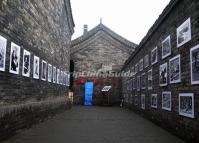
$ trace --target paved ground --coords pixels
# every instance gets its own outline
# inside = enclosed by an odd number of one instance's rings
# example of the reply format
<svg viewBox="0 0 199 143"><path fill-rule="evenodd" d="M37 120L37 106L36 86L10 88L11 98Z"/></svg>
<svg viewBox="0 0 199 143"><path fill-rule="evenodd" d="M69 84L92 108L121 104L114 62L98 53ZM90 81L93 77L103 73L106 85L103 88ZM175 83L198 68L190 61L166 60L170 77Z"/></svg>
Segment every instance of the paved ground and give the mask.
<svg viewBox="0 0 199 143"><path fill-rule="evenodd" d="M6 141L3 143L182 143L184 142L172 135L150 122L137 115L132 112L125 109L116 108L110 107L80 107L73 107L73 109L58 115L54 118L49 120L21 133Z"/></svg>

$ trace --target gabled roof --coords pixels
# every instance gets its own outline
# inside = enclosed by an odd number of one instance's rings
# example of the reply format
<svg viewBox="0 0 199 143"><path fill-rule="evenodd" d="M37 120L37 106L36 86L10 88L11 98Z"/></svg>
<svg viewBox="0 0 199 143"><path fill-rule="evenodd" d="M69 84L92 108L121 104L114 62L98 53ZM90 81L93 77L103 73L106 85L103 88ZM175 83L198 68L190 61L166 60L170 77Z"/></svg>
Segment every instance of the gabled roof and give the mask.
<svg viewBox="0 0 199 143"><path fill-rule="evenodd" d="M134 49L137 47L137 44L133 43L126 39L122 37L107 27L101 23L94 28L83 35L79 37L78 38L73 40L71 44L72 47L85 41L97 33L97 32L102 31L104 32L110 36L117 41L125 45L129 48L133 50Z"/></svg>

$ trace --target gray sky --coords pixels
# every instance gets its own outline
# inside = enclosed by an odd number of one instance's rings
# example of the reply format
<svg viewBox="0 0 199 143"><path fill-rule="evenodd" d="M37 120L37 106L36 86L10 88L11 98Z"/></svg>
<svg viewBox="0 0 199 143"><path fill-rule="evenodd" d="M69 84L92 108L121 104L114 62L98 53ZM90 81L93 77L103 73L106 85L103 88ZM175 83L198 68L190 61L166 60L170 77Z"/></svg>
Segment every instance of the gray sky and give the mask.
<svg viewBox="0 0 199 143"><path fill-rule="evenodd" d="M82 35L83 31L83 25L87 23L89 31L100 23L100 16L102 19L102 23L111 29L118 34L129 40L138 44L146 34L155 21L159 16L170 0L71 0L72 11L75 24L75 32L73 36L73 39L78 37Z"/></svg>

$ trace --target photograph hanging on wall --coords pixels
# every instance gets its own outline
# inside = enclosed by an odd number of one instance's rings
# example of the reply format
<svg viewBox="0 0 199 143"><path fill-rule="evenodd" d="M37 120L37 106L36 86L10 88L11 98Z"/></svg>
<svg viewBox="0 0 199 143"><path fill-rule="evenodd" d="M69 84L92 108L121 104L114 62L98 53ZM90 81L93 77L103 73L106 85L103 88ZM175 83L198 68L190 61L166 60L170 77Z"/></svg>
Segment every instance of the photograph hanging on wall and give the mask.
<svg viewBox="0 0 199 143"><path fill-rule="evenodd" d="M171 56L171 42L170 41L171 37L169 35L162 43L162 59L163 59L169 56L170 54Z"/></svg>
<svg viewBox="0 0 199 143"><path fill-rule="evenodd" d="M191 72L191 84L199 84L199 45L196 46L190 49L190 61L191 69L190 74Z"/></svg>
<svg viewBox="0 0 199 143"><path fill-rule="evenodd" d="M147 55L149 54L145 55L144 60L144 68L147 68L149 65L149 55Z"/></svg>
<svg viewBox="0 0 199 143"><path fill-rule="evenodd" d="M171 92L162 92L162 109L169 111L171 111Z"/></svg>
<svg viewBox="0 0 199 143"><path fill-rule="evenodd" d="M19 74L20 58L20 46L19 46L12 42L11 44L10 59L10 71L9 69L10 73L16 74Z"/></svg>
<svg viewBox="0 0 199 143"><path fill-rule="evenodd" d="M53 67L53 83L56 83L56 77L57 79L56 71L57 73L56 67Z"/></svg>
<svg viewBox="0 0 199 143"><path fill-rule="evenodd" d="M144 73L143 72L141 79L142 83L141 86L142 84L142 89L146 89L147 84L146 86L147 82L147 75Z"/></svg>
<svg viewBox="0 0 199 143"><path fill-rule="evenodd" d="M194 94L192 93L180 93L179 96L179 113L180 115L192 118L194 118Z"/></svg>
<svg viewBox="0 0 199 143"><path fill-rule="evenodd" d="M23 64L22 75L26 77L30 77L30 57L31 59L30 55L31 56L29 51L25 50L23 52Z"/></svg>
<svg viewBox="0 0 199 143"><path fill-rule="evenodd" d="M151 90L152 88L152 81L153 83L152 78L152 69L148 71L148 89Z"/></svg>
<svg viewBox="0 0 199 143"><path fill-rule="evenodd" d="M135 74L137 74L139 69L138 64L136 64L135 67Z"/></svg>
<svg viewBox="0 0 199 143"><path fill-rule="evenodd" d="M134 105L137 106L138 104L138 95L135 95L134 98Z"/></svg>
<svg viewBox="0 0 199 143"><path fill-rule="evenodd" d="M159 78L160 86L167 86L167 63L160 65Z"/></svg>
<svg viewBox="0 0 199 143"><path fill-rule="evenodd" d="M137 76L137 91L140 91L140 76Z"/></svg>
<svg viewBox="0 0 199 143"><path fill-rule="evenodd" d="M156 62L157 64L158 58L157 60L158 56L157 54L159 52L156 50L158 50L156 46L151 52L151 63L153 66Z"/></svg>
<svg viewBox="0 0 199 143"><path fill-rule="evenodd" d="M143 109L144 111L145 107L145 94L142 94L141 97L141 109Z"/></svg>
<svg viewBox="0 0 199 143"><path fill-rule="evenodd" d="M38 79L39 79L39 70L40 66L38 65L40 65L40 61L39 57L35 56L34 57L34 65L33 74L33 78Z"/></svg>
<svg viewBox="0 0 199 143"><path fill-rule="evenodd" d="M177 47L179 47L183 45L189 41L191 40L191 20L189 17L182 25L177 28Z"/></svg>
<svg viewBox="0 0 199 143"><path fill-rule="evenodd" d="M48 64L48 82L52 82L52 65L50 64Z"/></svg>
<svg viewBox="0 0 199 143"><path fill-rule="evenodd" d="M60 76L60 69L57 69L57 84L61 83L60 82L59 80Z"/></svg>
<svg viewBox="0 0 199 143"><path fill-rule="evenodd" d="M143 65L144 67L143 63L143 59L140 59L139 64L139 71L142 71L143 69Z"/></svg>
<svg viewBox="0 0 199 143"><path fill-rule="evenodd" d="M170 83L177 83L181 82L181 66L180 59L180 55L175 56L174 58L170 59L169 64L169 75Z"/></svg>
<svg viewBox="0 0 199 143"><path fill-rule="evenodd" d="M45 81L47 80L47 62L43 60L42 61L42 71L41 78L44 82Z"/></svg>
<svg viewBox="0 0 199 143"><path fill-rule="evenodd" d="M157 102L158 104L157 98L157 94L151 94L151 107L153 108L157 108Z"/></svg>
<svg viewBox="0 0 199 143"><path fill-rule="evenodd" d="M3 38L5 37L0 36L0 71L5 71L5 67L6 57L6 53L7 39Z"/></svg>

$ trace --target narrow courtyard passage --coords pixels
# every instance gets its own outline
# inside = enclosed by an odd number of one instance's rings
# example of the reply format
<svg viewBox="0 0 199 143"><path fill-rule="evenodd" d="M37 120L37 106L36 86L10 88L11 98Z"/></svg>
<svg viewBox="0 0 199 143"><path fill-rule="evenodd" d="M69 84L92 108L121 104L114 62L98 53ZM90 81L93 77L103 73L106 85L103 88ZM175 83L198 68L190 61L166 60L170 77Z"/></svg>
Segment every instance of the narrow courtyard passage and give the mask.
<svg viewBox="0 0 199 143"><path fill-rule="evenodd" d="M72 109L58 115L53 118L30 129L22 132L13 137L3 143L184 143L181 140L162 129L145 119L139 116L128 110L115 107L90 107L76 106L72 108Z"/></svg>

